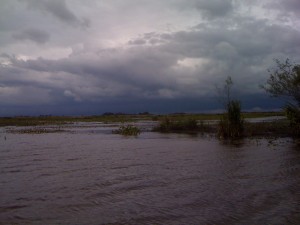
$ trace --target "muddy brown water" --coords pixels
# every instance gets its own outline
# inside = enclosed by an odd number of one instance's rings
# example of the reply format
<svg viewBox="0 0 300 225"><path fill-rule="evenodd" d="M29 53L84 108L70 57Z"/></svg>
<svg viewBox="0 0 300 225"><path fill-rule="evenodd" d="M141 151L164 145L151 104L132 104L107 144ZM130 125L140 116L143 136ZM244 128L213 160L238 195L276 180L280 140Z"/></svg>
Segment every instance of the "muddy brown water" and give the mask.
<svg viewBox="0 0 300 225"><path fill-rule="evenodd" d="M263 139L255 140L247 139L237 144L224 144L214 138L198 136L144 132L139 137L125 137L111 133L112 126L67 127L69 132L41 134L19 134L7 133L3 127L0 134L0 224L108 224L112 225L127 224L140 225L179 224L300 224L300 152L297 146L289 139L267 140Z"/></svg>

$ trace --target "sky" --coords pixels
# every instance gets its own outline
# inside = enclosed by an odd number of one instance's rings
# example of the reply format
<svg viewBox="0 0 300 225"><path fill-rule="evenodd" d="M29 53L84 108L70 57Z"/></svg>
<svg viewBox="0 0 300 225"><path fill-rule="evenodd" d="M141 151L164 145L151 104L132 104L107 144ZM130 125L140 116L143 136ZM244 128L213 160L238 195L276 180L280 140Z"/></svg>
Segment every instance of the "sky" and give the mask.
<svg viewBox="0 0 300 225"><path fill-rule="evenodd" d="M0 116L31 115L94 115L109 112L137 113L142 112L160 113L189 112L218 112L221 108L219 92L228 76L233 79L232 96L241 101L243 110L275 110L281 108L282 102L268 96L259 86L265 84L269 76L268 70L275 67L274 59L284 60L289 57L295 63L300 62L300 0L159 0L27 0L0 0Z"/></svg>

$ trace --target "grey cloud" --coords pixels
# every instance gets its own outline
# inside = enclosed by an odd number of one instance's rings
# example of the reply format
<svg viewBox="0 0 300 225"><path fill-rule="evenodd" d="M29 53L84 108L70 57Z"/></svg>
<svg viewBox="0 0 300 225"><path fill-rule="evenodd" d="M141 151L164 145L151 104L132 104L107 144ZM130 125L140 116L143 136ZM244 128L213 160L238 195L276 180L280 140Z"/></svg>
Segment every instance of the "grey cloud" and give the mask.
<svg viewBox="0 0 300 225"><path fill-rule="evenodd" d="M105 47L105 41L115 44L115 39L101 39L103 34L84 32L78 37L72 34L78 34L79 29L72 29L71 38L69 32L62 32L52 37L61 46L65 46L59 41L72 39L81 48L67 57L56 59L47 59L46 56L25 60L7 55L2 55L2 60L6 67L0 67L0 78L1 94L17 104L23 101L34 101L41 103L39 99L33 98L23 99L19 96L28 91L32 97L37 93L46 98L48 102L75 102L86 103L108 101L112 99L119 99L147 103L149 99L154 102L163 99L196 99L212 98L215 94L215 84L222 84L227 76L231 74L239 92L244 95L261 95L258 85L264 83L268 75L267 70L272 63L273 58L289 57L300 61L300 44L299 40L300 32L297 28L270 21L234 14L233 1L193 1L193 6L203 14L208 20L201 20L199 14L195 19L203 24L190 28L179 27L176 31L165 32L157 30L143 34L139 33L126 44L118 47L118 42L114 48ZM66 2L50 1L29 1L35 8L51 14L60 20L70 24L79 24L83 21L67 8ZM37 35L25 29L14 34L14 38L21 40L30 40L39 43L45 43L48 35ZM128 36L120 34L120 39L127 40ZM181 3L192 4L185 1L175 1ZM54 26L59 32L60 26ZM195 8L190 12L196 13ZM42 46L33 45L38 48Z"/></svg>
<svg viewBox="0 0 300 225"><path fill-rule="evenodd" d="M175 81L171 77L167 77L163 75L165 68L169 68L176 60L174 57L162 54L154 49L146 49L133 49L124 52L120 51L117 52L111 51L109 58L106 51L104 55L94 54L86 54L74 56L67 59L55 60L51 60L41 59L24 61L15 59L12 66L28 71L28 73L45 74L52 73L52 78L56 77L59 78L60 74L65 74L72 82L67 82L63 78L62 83L70 87L68 91L60 90L65 96L72 97L76 100L82 99L85 100L104 97L109 98L117 96L133 96L156 97L169 97L177 91L171 89ZM48 82L42 80L43 85ZM36 84L39 86L42 84Z"/></svg>
<svg viewBox="0 0 300 225"><path fill-rule="evenodd" d="M298 0L281 0L281 5L284 7L288 10L293 12L297 15L299 16L300 10L300 1Z"/></svg>
<svg viewBox="0 0 300 225"><path fill-rule="evenodd" d="M195 68L198 74L199 82L204 79L213 82L218 82L228 75L232 75L239 84L241 91L258 91L258 84L263 83L267 75L266 71L272 62L272 58L282 57L280 58L291 57L299 60L300 44L299 36L300 32L294 28L281 25L270 25L267 21L257 20L245 21L241 18L235 29L232 29L230 25L226 26L213 26L193 31L187 31L177 32L172 34L169 42L161 47L163 52L168 52L186 57L197 59L204 59L203 63L195 66Z"/></svg>
<svg viewBox="0 0 300 225"><path fill-rule="evenodd" d="M269 25L267 21L261 20L248 20L245 23L241 18L235 29L232 29L230 25L226 26L215 26L203 28L193 31L186 31L174 33L172 37L172 41L164 47L169 51L172 51L180 53L190 57L215 57L215 48L221 43L227 43L232 47L230 47L234 54L238 53L240 57L265 56L272 53L277 52L289 53L296 56L298 50L297 47L300 43L299 39L300 31L293 28L281 25Z"/></svg>
<svg viewBox="0 0 300 225"><path fill-rule="evenodd" d="M0 53L0 66L7 66L5 65L10 64L11 58L9 54L5 53Z"/></svg>
<svg viewBox="0 0 300 225"><path fill-rule="evenodd" d="M38 105L36 104L41 105L51 103L53 100L49 89L43 89L43 88L26 85L27 86L21 85L19 86L9 86L1 87L0 85L0 100L2 104L11 105Z"/></svg>
<svg viewBox="0 0 300 225"><path fill-rule="evenodd" d="M11 58L9 54L5 53L1 53L0 56L1 57L9 59Z"/></svg>
<svg viewBox="0 0 300 225"><path fill-rule="evenodd" d="M18 40L28 40L41 44L43 44L50 40L50 34L49 34L45 31L39 29L33 28L30 28L23 30L19 32L13 34L12 37Z"/></svg>
<svg viewBox="0 0 300 225"><path fill-rule="evenodd" d="M56 62L53 60L46 60L40 57L40 58L33 60L29 60L25 61L23 60L19 60L15 58L12 58L11 61L15 67L16 66L18 68L28 69L36 71L45 72L56 72L58 67L59 67L59 62L54 63Z"/></svg>
<svg viewBox="0 0 300 225"><path fill-rule="evenodd" d="M79 19L68 7L65 0L26 0L28 3L29 8L38 9L44 12L49 13L60 20L64 22L69 24L82 26L85 27L89 26L89 20L86 18L83 19Z"/></svg>
<svg viewBox="0 0 300 225"><path fill-rule="evenodd" d="M129 43L131 45L142 45L146 44L146 41L142 39L137 39L133 40L130 40Z"/></svg>
<svg viewBox="0 0 300 225"><path fill-rule="evenodd" d="M146 33L142 35L143 36L135 39L130 40L128 43L130 45L146 45L144 44L153 45L157 45L162 44L167 42L169 37L169 34L161 34L153 32L149 33Z"/></svg>
<svg viewBox="0 0 300 225"><path fill-rule="evenodd" d="M209 0L211 1L203 0L197 0L195 1L194 2L194 6L202 13L205 18L211 19L221 17L227 16L226 15L233 11L233 9L234 9L232 0Z"/></svg>
<svg viewBox="0 0 300 225"><path fill-rule="evenodd" d="M121 49L98 49L80 52L67 58L56 60L39 59L26 61L14 59L12 62L14 67L43 74L48 73L57 78L63 74L65 78L61 81L69 88L56 87L57 83L48 82L55 87L59 88L62 95L77 100L95 99L104 97L109 98L119 96L129 96L133 98L174 98L213 95L215 84L223 81L228 75L232 76L238 85L241 92L259 92L258 87L267 75L266 71L274 57L280 56L297 57L300 51L296 46L300 46L298 37L300 32L292 28L278 25L271 25L262 20L245 20L241 18L235 29L231 29L231 23L227 26L214 26L193 30L176 32L167 34L144 34L141 39L147 41L156 37L165 41L158 45L131 45L127 48Z"/></svg>
<svg viewBox="0 0 300 225"><path fill-rule="evenodd" d="M299 19L300 9L300 1L298 0L275 0L269 3L265 4L265 8L278 9L280 12L281 10L281 15L284 14L282 10L284 9L286 13L292 13L298 17Z"/></svg>

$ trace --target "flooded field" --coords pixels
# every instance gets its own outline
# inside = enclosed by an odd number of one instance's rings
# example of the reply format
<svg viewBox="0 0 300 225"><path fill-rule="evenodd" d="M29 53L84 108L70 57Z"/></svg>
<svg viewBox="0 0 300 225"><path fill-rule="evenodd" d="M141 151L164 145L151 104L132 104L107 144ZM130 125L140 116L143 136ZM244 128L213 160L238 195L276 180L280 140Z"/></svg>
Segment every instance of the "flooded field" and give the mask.
<svg viewBox="0 0 300 225"><path fill-rule="evenodd" d="M64 132L37 134L9 133L10 128L0 128L0 224L108 224L113 225L128 224L132 225L203 224L300 224L300 151L291 139L268 140L264 139L247 139L234 145L223 143L213 137L178 134L161 134L147 131L148 124L139 124L144 130L138 137L126 137L110 133L115 128L110 124L76 124L61 128Z"/></svg>

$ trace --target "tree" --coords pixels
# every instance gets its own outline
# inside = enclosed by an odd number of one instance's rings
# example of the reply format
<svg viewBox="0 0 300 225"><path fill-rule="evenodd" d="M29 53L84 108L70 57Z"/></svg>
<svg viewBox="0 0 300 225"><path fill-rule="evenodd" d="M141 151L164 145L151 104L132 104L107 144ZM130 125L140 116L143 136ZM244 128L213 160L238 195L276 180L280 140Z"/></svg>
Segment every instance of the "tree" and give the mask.
<svg viewBox="0 0 300 225"><path fill-rule="evenodd" d="M268 79L267 84L262 87L272 96L275 97L281 97L286 98L288 102L292 104L297 104L299 108L300 106L300 64L292 64L288 58L285 62L280 62L280 60L276 59L275 62L277 66L277 68L273 70L269 70L270 74L270 78Z"/></svg>
<svg viewBox="0 0 300 225"><path fill-rule="evenodd" d="M273 97L279 97L285 99L286 103L284 109L292 127L295 135L299 137L300 135L300 75L300 64L291 63L289 59L287 59L283 62L277 59L275 60L276 68L272 70L269 70L270 76L266 84L262 88Z"/></svg>

